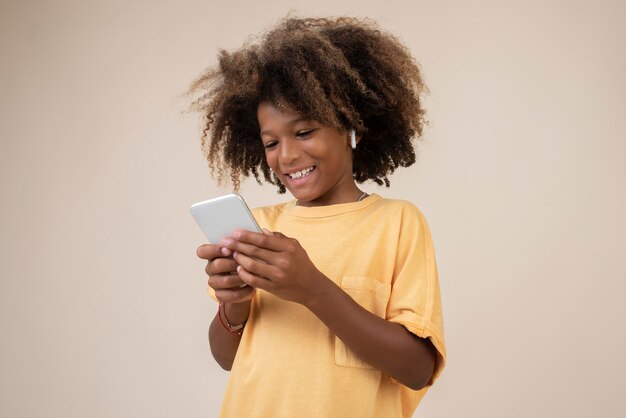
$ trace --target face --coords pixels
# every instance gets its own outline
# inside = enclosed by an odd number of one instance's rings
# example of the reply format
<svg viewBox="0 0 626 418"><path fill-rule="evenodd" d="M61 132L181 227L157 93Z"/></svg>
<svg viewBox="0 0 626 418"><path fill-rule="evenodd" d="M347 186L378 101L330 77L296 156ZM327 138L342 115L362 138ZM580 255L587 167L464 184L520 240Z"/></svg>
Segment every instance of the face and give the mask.
<svg viewBox="0 0 626 418"><path fill-rule="evenodd" d="M265 102L259 105L257 114L260 127L261 140L264 146L267 163L280 180L299 202L300 206L317 206L353 202L360 194L352 175L352 151L350 147L348 133L339 131L335 128L324 126L315 121L306 119L297 113L278 109L271 104Z"/></svg>

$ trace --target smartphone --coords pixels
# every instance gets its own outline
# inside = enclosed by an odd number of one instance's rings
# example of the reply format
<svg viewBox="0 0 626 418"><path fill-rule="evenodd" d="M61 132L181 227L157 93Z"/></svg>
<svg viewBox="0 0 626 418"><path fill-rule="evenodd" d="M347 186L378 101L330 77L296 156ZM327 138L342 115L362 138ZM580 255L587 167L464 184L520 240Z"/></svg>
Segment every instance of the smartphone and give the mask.
<svg viewBox="0 0 626 418"><path fill-rule="evenodd" d="M242 229L260 233L262 231L242 197L235 193L231 193L211 199L199 202L192 205L190 210L192 215L202 231L210 243L217 244L224 238L230 235L236 229Z"/></svg>

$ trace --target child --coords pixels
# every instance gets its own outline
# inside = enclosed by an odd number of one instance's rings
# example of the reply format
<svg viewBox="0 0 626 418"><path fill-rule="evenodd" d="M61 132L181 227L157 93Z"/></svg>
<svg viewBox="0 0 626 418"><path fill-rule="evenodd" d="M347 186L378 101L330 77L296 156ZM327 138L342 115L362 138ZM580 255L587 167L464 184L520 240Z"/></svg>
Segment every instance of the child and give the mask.
<svg viewBox="0 0 626 418"><path fill-rule="evenodd" d="M328 19L286 19L260 39L233 52L221 51L218 68L207 71L190 89L201 97L193 103L206 117L203 146L212 168L218 168L218 180L229 174L236 190L242 177L253 175L260 184L264 180L293 195L294 201L254 210L254 216L266 232L237 231L217 245L199 246L198 257L208 260L209 289L220 304L209 330L210 349L217 362L231 374L222 409L222 417L409 417L444 366L445 350L438 279L430 233L423 215L410 203L363 192L356 184L369 180L389 186L388 176L399 166L409 166L416 161L411 139L422 134L424 112L419 96L425 90L418 67L407 50L396 38L371 23L350 18Z"/></svg>

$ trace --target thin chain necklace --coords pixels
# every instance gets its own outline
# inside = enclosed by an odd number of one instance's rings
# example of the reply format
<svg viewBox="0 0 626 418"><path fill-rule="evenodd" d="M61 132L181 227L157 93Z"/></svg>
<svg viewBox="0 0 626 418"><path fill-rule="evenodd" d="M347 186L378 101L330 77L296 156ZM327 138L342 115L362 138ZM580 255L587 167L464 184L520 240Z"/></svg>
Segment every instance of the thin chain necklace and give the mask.
<svg viewBox="0 0 626 418"><path fill-rule="evenodd" d="M369 196L366 192L363 192L357 199L355 202L359 202L363 200L364 199ZM296 202L296 206L300 206L300 202L298 199Z"/></svg>

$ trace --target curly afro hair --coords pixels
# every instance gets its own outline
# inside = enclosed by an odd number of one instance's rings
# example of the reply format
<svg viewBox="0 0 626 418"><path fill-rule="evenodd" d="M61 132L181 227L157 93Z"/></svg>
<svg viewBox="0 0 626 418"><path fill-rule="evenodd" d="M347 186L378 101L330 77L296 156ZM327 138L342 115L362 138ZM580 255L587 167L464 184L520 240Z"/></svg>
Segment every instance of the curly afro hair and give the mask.
<svg viewBox="0 0 626 418"><path fill-rule="evenodd" d="M202 146L214 176L217 167L217 179L220 184L227 173L236 191L242 177L253 176L260 185L263 180L277 186L282 194L286 189L269 169L260 137L257 110L260 103L267 101L279 108L291 109L310 119L342 131L354 129L362 138L353 155L353 171L355 180L360 183L369 180L389 186L388 176L399 166L407 167L415 162L416 156L412 141L415 136L421 136L425 120L420 96L426 91L419 68L407 48L394 36L382 30L372 21L343 17L339 18L286 18L263 36L234 51L220 50L219 65L206 71L191 85L189 93L195 97L191 107L204 115Z"/></svg>

